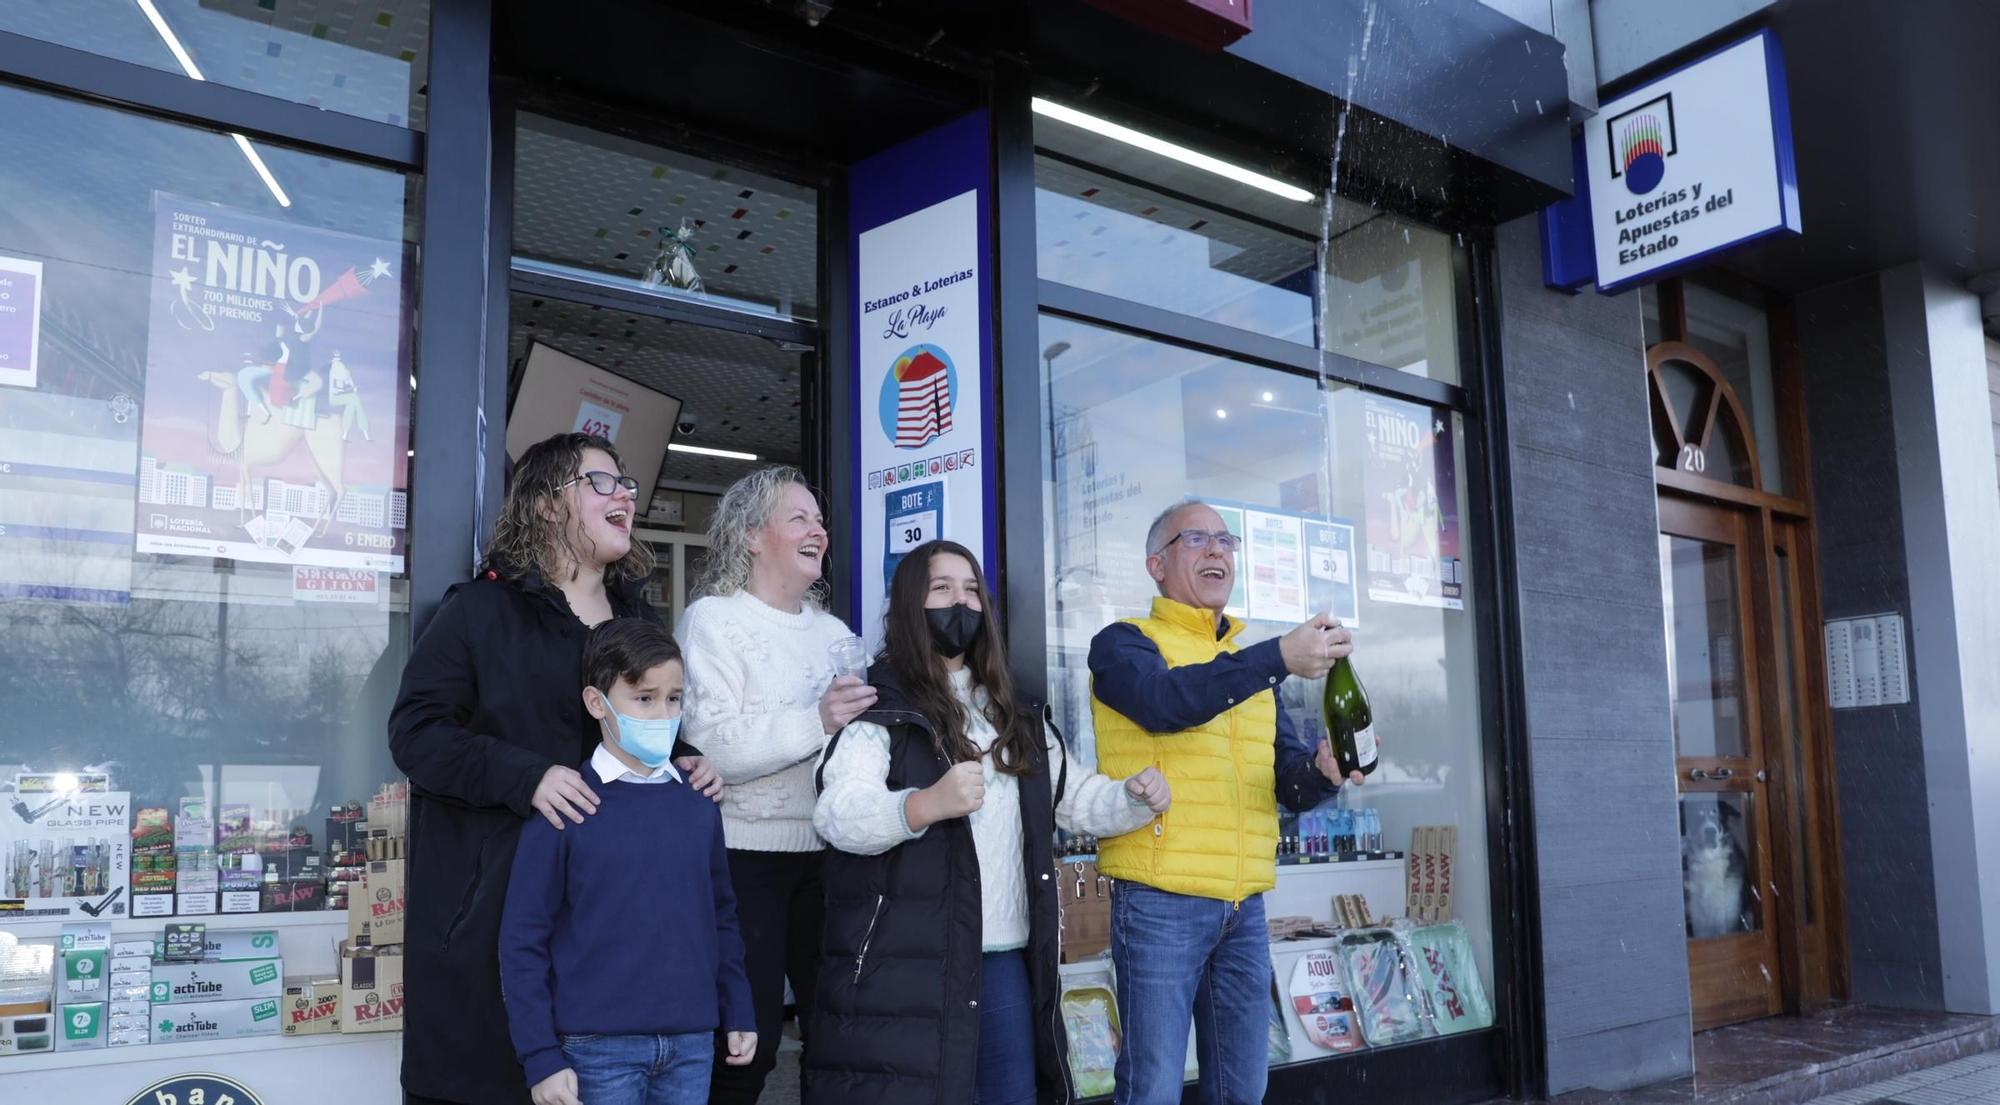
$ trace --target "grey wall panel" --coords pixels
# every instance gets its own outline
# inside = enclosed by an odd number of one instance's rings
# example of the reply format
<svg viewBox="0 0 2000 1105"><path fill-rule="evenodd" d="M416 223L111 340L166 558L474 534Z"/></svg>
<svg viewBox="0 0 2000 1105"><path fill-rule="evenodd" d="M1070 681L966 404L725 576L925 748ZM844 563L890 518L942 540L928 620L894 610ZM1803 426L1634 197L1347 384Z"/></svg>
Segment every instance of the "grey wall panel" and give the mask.
<svg viewBox="0 0 2000 1105"><path fill-rule="evenodd" d="M1689 1005L1655 500L1639 307L1636 296L1566 295L1542 287L1537 225L1521 219L1497 231L1502 368L1506 392L1522 659L1539 877L1549 1092L1592 1086L1620 1089L1681 1076L1690 1071Z"/></svg>
<svg viewBox="0 0 2000 1105"><path fill-rule="evenodd" d="M1643 1055L1648 1067L1686 1072L1692 1069L1692 1039L1685 1015L1671 1015L1650 1021L1551 1042L1551 1067L1558 1065L1575 1073L1579 1085L1610 1085L1624 1081L1635 1056Z"/></svg>
<svg viewBox="0 0 2000 1105"><path fill-rule="evenodd" d="M1806 402L1823 612L1828 619L1885 612L1911 613L1879 278L1872 275L1803 294L1796 302L1802 361L1807 371ZM1846 908L1854 999L1865 1003L1941 1009L1943 996L1922 735L1918 712L1923 687L1913 680L1911 704L1832 712L1845 879L1850 891Z"/></svg>
<svg viewBox="0 0 2000 1105"><path fill-rule="evenodd" d="M1776 0L1677 0L1671 4L1655 0L1591 0L1592 31L1598 80L1607 85L1653 62L1773 6Z"/></svg>

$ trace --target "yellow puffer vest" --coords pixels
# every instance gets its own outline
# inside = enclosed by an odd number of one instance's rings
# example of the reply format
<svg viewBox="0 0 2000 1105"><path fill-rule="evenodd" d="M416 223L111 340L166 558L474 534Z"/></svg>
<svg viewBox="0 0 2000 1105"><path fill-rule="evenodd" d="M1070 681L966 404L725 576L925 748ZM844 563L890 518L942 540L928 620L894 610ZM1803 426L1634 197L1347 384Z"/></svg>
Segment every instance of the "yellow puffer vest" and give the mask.
<svg viewBox="0 0 2000 1105"><path fill-rule="evenodd" d="M1170 734L1152 734L1093 697L1093 713L1099 771L1113 778L1124 778L1150 765L1160 768L1172 787L1172 804L1152 828L1100 841L1098 868L1104 874L1177 893L1235 902L1274 888L1277 824L1275 766L1276 698L1268 689L1231 706L1216 703L1224 711L1202 726ZM1156 596L1149 618L1127 619L1157 645L1169 668L1204 662L1237 650L1234 639L1245 626L1232 618L1218 640L1213 613Z"/></svg>

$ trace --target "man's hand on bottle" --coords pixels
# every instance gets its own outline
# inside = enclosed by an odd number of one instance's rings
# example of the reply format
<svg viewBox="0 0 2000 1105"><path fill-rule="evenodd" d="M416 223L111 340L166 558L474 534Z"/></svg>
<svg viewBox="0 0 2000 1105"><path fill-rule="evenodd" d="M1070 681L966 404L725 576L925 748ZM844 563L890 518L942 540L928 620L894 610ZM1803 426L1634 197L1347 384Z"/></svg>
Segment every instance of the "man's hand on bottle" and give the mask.
<svg viewBox="0 0 2000 1105"><path fill-rule="evenodd" d="M1338 760L1329 740L1321 739L1315 754L1315 765L1322 775L1335 784L1350 784L1356 786L1364 786L1366 777L1358 770L1351 772L1343 780L1338 764Z"/></svg>
<svg viewBox="0 0 2000 1105"><path fill-rule="evenodd" d="M1319 614L1286 633L1280 640L1281 653L1288 673L1307 679L1323 678L1336 661L1351 654L1353 650L1352 634L1329 614Z"/></svg>

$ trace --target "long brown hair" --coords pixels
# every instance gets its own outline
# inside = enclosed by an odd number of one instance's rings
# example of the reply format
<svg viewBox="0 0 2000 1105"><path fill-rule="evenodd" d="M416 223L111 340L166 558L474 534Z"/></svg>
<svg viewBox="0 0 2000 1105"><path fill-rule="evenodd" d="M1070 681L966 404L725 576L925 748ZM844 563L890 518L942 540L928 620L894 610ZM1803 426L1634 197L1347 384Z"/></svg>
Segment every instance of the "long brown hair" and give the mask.
<svg viewBox="0 0 2000 1105"><path fill-rule="evenodd" d="M992 597L977 559L966 546L947 540L932 540L905 554L892 576L884 620L885 642L882 654L902 678L906 693L937 730L943 753L954 762L978 761L981 753L968 737L965 713L952 689L949 670L933 643L925 613L933 557L941 555L959 555L970 565L983 615L980 629L963 658L975 684L987 691L986 718L998 733L992 749L996 769L1009 775L1025 775L1033 761L1029 751L1037 735L1033 716L1021 710L1015 699Z"/></svg>
<svg viewBox="0 0 2000 1105"><path fill-rule="evenodd" d="M569 537L570 509L561 486L576 477L585 451L595 448L607 454L623 475L623 462L612 443L603 437L579 433L556 434L527 448L519 459L493 535L485 566L510 576L536 569L549 585L560 586L559 574L565 559L579 571L590 561L587 550L574 547ZM626 556L605 568L606 579L641 579L651 575L656 562L648 545L635 537ZM632 508L636 527L638 505L636 499Z"/></svg>

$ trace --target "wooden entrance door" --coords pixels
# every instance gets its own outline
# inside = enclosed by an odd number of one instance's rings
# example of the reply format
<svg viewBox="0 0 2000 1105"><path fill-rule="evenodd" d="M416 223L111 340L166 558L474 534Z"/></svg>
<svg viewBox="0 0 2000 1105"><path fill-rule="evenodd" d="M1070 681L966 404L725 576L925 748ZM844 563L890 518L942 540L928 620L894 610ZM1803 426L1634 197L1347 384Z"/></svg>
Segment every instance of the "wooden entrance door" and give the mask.
<svg viewBox="0 0 2000 1105"><path fill-rule="evenodd" d="M1764 692L1757 674L1768 669L1771 658L1756 654L1771 635L1756 632L1756 583L1763 542L1752 539L1753 517L1744 511L1662 496L1660 545L1679 800L1684 899L1694 1026L1697 1030L1777 1014L1783 1007L1775 912Z"/></svg>

